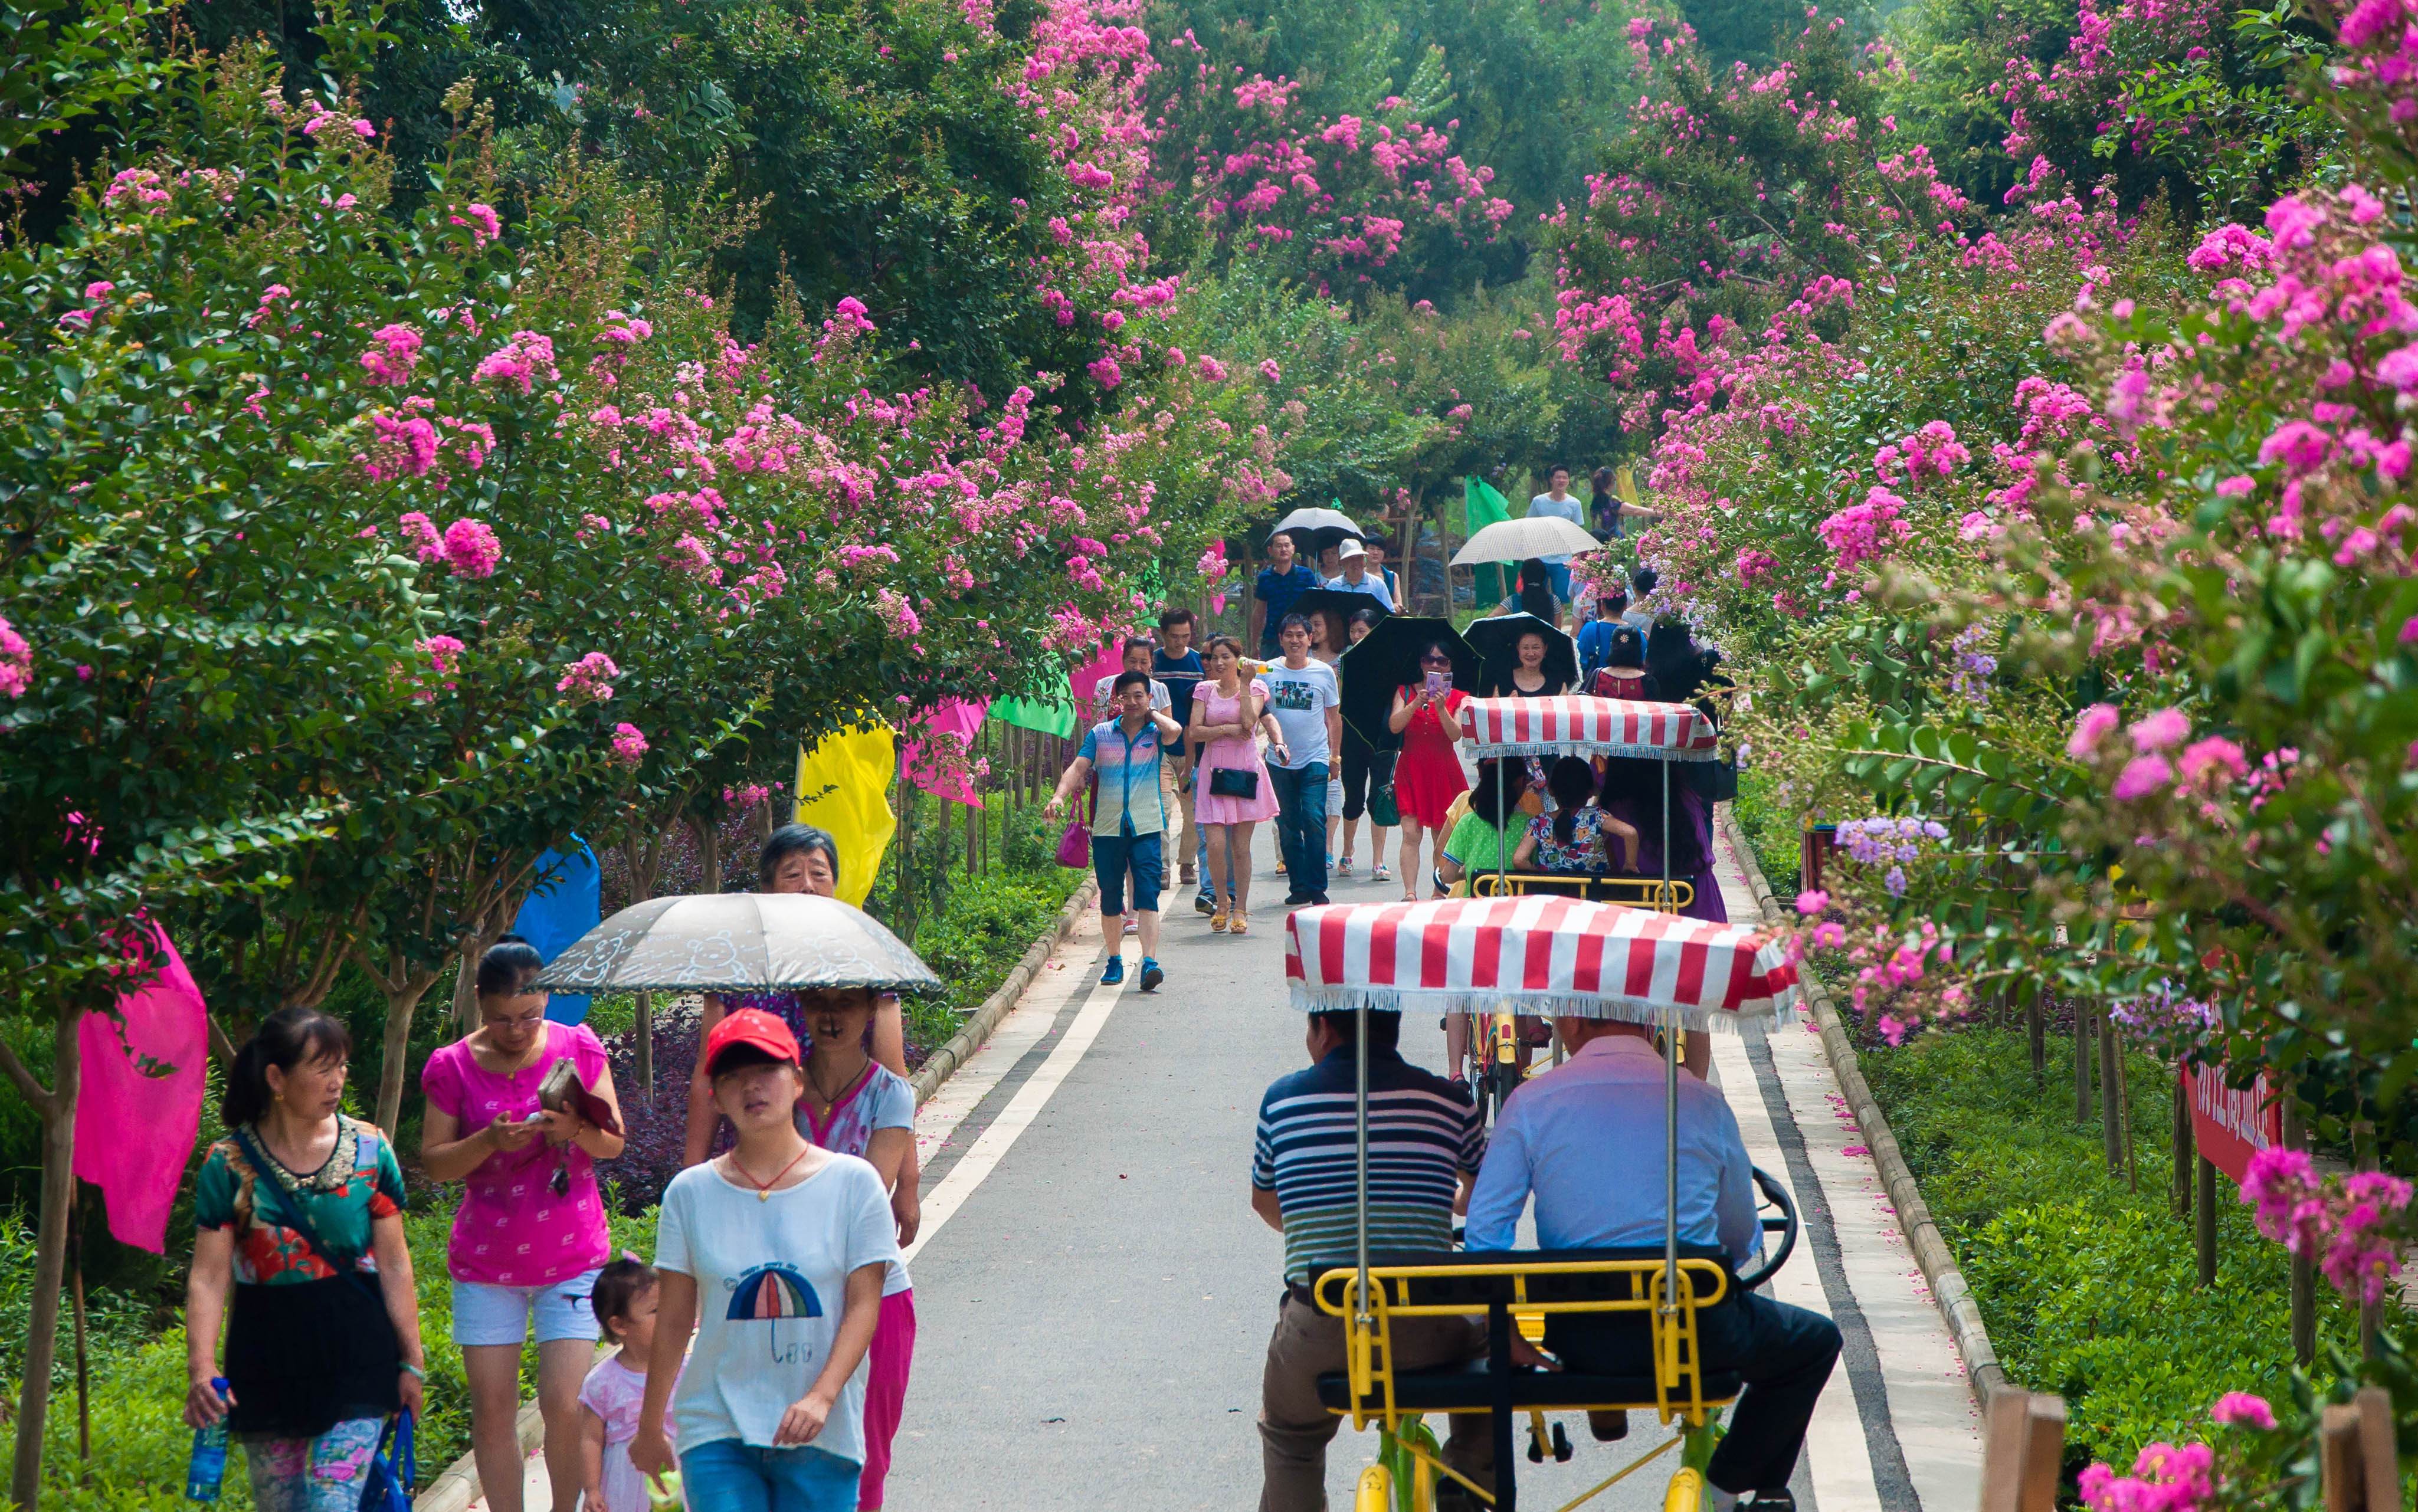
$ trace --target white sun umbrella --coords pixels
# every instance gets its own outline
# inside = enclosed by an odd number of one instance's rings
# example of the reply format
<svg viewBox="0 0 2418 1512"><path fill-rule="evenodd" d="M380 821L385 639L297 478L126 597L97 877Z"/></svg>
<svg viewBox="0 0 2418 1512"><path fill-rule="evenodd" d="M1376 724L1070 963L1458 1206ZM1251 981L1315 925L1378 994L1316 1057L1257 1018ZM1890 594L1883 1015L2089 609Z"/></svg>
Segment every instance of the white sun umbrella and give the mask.
<svg viewBox="0 0 2418 1512"><path fill-rule="evenodd" d="M1344 538L1366 540L1366 532L1347 515L1337 510L1328 508L1302 508L1290 512L1269 533L1270 540L1279 534L1291 533L1309 537L1317 551L1337 544Z"/></svg>
<svg viewBox="0 0 2418 1512"><path fill-rule="evenodd" d="M538 986L577 992L651 990L725 994L830 988L866 988L880 992L928 991L941 986L940 979L911 950L874 918L844 902L813 894L737 893L655 898L620 910L560 953L537 978Z"/></svg>
<svg viewBox="0 0 2418 1512"><path fill-rule="evenodd" d="M1582 526L1558 516L1536 516L1499 521L1478 529L1451 559L1451 566L1525 561L1530 558L1580 554L1599 550L1602 544Z"/></svg>

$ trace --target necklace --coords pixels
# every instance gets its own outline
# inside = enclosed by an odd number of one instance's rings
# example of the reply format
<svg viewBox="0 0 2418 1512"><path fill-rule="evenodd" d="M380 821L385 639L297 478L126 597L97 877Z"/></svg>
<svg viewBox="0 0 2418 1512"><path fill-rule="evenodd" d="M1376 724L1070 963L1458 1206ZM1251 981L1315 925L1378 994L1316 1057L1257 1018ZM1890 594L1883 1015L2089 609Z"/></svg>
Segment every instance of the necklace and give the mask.
<svg viewBox="0 0 2418 1512"><path fill-rule="evenodd" d="M862 1067L842 1079L840 1086L834 1091L826 1091L816 1073L817 1061L810 1059L806 1066L806 1074L811 1092L823 1107L830 1108L864 1076L865 1068Z"/></svg>
<svg viewBox="0 0 2418 1512"><path fill-rule="evenodd" d="M736 1150L731 1151L728 1156L732 1169L736 1170L756 1187L759 1202L767 1202L774 1187L801 1161L816 1148L810 1142L803 1146L796 1155L768 1181L759 1183L739 1161Z"/></svg>

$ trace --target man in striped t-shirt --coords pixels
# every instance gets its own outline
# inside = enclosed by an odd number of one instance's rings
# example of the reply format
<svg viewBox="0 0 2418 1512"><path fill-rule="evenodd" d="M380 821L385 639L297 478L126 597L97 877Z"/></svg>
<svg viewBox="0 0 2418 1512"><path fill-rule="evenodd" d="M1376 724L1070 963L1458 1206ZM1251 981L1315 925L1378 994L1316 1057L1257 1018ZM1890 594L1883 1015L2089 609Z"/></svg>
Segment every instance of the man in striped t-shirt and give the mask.
<svg viewBox="0 0 2418 1512"><path fill-rule="evenodd" d="M1355 1016L1350 1013L1310 1014L1306 1042L1313 1065L1277 1080L1264 1094L1258 1121L1251 1182L1253 1210L1284 1235L1286 1293L1268 1349L1260 1427L1264 1452L1261 1512L1318 1512L1324 1504L1325 1450L1341 1423L1317 1399L1316 1378L1346 1367L1343 1321L1318 1309L1309 1290L1325 1269L1354 1263L1355 1238ZM1370 1241L1372 1251L1448 1251L1457 1199L1464 1203L1485 1149L1477 1111L1463 1088L1406 1062L1399 1053L1400 1013L1367 1014L1370 1058ZM1396 1367L1406 1370L1475 1359L1486 1351L1483 1325L1475 1318L1396 1319L1392 1326ZM1478 1485L1492 1487L1492 1445L1488 1418L1476 1414L1454 1414L1444 1459Z"/></svg>

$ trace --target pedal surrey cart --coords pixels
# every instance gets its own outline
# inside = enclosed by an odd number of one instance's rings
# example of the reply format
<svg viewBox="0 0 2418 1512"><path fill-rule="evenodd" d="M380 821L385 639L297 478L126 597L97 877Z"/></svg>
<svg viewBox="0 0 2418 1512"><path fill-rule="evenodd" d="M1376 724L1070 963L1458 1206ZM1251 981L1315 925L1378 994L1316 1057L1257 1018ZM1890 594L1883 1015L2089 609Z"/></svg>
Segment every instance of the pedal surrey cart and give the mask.
<svg viewBox="0 0 2418 1512"><path fill-rule="evenodd" d="M1296 1007L1322 1011L1402 1011L1416 1007L1489 1015L1523 1010L1658 1024L1665 1032L1665 1226L1660 1249L1370 1255L1368 1239L1368 1098L1365 1060L1357 1087L1355 1264L1324 1272L1313 1287L1319 1307L1345 1320L1347 1369L1320 1379L1322 1401L1358 1428L1380 1428L1381 1453L1358 1482L1354 1512L1431 1512L1439 1476L1460 1481L1486 1505L1510 1512L1518 1505L1512 1452L1517 1413L1529 1414L1532 1461L1546 1453L1545 1412L1650 1411L1676 1434L1563 1506L1569 1512L1681 1443L1687 1446L1665 1492L1665 1512L1697 1512L1718 1410L1738 1395L1737 1376L1706 1367L1698 1351L1698 1312L1721 1303L1732 1286L1752 1289L1783 1263L1795 1245L1798 1220L1783 1186L1757 1169L1765 1234L1780 1236L1758 1268L1737 1275L1717 1252L1678 1244L1676 1217L1678 1031L1736 1028L1741 1015L1768 1011L1783 1019L1795 1003L1796 971L1780 948L1747 928L1542 893L1535 895L1304 908L1289 917L1287 979ZM1512 1329L1539 1337L1546 1316L1578 1312L1637 1315L1650 1336L1651 1374L1615 1376L1521 1368L1511 1358ZM1482 1367L1396 1371L1391 1365L1394 1319L1479 1313L1487 1319L1488 1353ZM1494 1489L1477 1488L1444 1464L1421 1414L1487 1413L1492 1420ZM1555 1459L1571 1457L1558 1425L1550 1437Z"/></svg>
<svg viewBox="0 0 2418 1512"><path fill-rule="evenodd" d="M1589 877L1509 871L1507 841L1498 848L1497 867L1469 877L1470 895L1485 897L1559 893L1673 914L1690 908L1696 894L1692 881L1670 874L1671 764L1718 761L1718 730L1711 720L1691 704L1565 695L1544 698L1516 696L1471 699L1462 710L1461 722L1477 758L1641 758L1657 762L1662 786L1660 877L1606 873ZM1496 1113L1521 1079L1516 1016L1508 1003L1498 1005L1485 1024L1474 1010L1469 1044L1482 1048L1481 1111ZM1495 823L1499 832L1507 821L1498 787Z"/></svg>

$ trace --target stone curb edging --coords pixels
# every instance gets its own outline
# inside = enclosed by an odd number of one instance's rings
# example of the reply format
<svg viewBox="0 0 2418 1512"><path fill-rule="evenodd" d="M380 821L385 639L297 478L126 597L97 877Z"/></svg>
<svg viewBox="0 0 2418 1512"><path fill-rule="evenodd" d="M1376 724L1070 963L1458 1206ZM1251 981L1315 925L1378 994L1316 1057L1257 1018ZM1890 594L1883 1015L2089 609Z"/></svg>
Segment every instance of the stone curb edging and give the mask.
<svg viewBox="0 0 2418 1512"><path fill-rule="evenodd" d="M1860 1072L1859 1058L1844 1021L1826 987L1807 973L1800 978L1800 988L1814 1018L1829 1064L1885 1184L1901 1227L1957 1349L1978 1402L1986 1409L1992 1397L2012 1388L1986 1331L1977 1302L1937 1228L1890 1125ZM1767 924L1783 924L1788 911L1774 895L1730 803L1719 804L1720 817Z"/></svg>
<svg viewBox="0 0 2418 1512"><path fill-rule="evenodd" d="M1098 898L1097 878L1087 878L1060 909L1053 927L1036 939L999 987L968 1018L957 1033L932 1054L911 1080L920 1108L948 1077L987 1043L999 1023L1021 998L1057 946L1063 942ZM471 1455L465 1454L432 1480L413 1500L413 1512L466 1512L482 1489ZM536 1401L526 1402L515 1419L516 1438L524 1461L542 1446L544 1428Z"/></svg>
<svg viewBox="0 0 2418 1512"><path fill-rule="evenodd" d="M987 1043L999 1022L1015 1005L1049 957L1098 898L1097 878L1087 878L1060 910L1053 929L1035 939L998 989L971 1015L957 1033L931 1055L911 1079L918 1107L930 1099L943 1081Z"/></svg>

